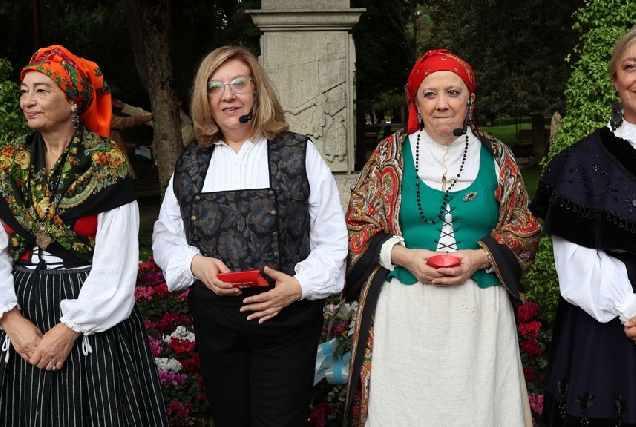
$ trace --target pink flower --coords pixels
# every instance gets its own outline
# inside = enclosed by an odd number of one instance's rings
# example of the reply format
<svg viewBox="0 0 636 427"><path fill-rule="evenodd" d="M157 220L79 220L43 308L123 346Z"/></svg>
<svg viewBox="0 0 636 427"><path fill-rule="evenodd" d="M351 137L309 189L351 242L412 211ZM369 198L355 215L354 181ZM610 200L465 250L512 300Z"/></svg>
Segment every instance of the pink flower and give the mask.
<svg viewBox="0 0 636 427"><path fill-rule="evenodd" d="M348 323L345 321L341 321L337 323L333 330L333 334L337 336L338 335L340 335L346 332L348 327Z"/></svg>
<svg viewBox="0 0 636 427"><path fill-rule="evenodd" d="M176 389L184 383L187 378L187 374L182 374L171 372L165 372L161 370L158 370L159 378L161 383L163 387L171 386Z"/></svg>
<svg viewBox="0 0 636 427"><path fill-rule="evenodd" d="M158 357L161 353L163 350L163 341L160 339L156 339L148 334L148 338L150 343L151 350L154 357Z"/></svg>
<svg viewBox="0 0 636 427"><path fill-rule="evenodd" d="M171 312L169 313L165 313L160 316L157 325L160 331L165 332L170 330L171 332L177 326L187 324L190 322L188 316L177 313Z"/></svg>
<svg viewBox="0 0 636 427"><path fill-rule="evenodd" d="M179 301L183 302L187 301L187 298L189 294L190 290L190 287L183 292L178 295L178 297Z"/></svg>
<svg viewBox="0 0 636 427"><path fill-rule="evenodd" d="M135 291L135 298L138 302L143 300L152 301L152 299L153 291L151 287L147 286L136 286Z"/></svg>
<svg viewBox="0 0 636 427"><path fill-rule="evenodd" d="M531 393L528 395L529 399L530 407L533 413L538 414L536 415L540 416L542 415L543 405L543 395L539 394Z"/></svg>
<svg viewBox="0 0 636 427"><path fill-rule="evenodd" d="M175 401L170 401L167 408L166 412L168 416L172 419L182 418L187 418L190 414L190 412L192 405L189 401L185 404Z"/></svg>

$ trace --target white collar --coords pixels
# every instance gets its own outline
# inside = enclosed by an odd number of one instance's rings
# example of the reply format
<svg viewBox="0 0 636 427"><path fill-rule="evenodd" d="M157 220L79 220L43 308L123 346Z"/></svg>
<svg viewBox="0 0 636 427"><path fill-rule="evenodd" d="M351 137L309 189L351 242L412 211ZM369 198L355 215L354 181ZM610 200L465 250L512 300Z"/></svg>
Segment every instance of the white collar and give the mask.
<svg viewBox="0 0 636 427"><path fill-rule="evenodd" d="M614 132L615 135L630 142L633 147L636 148L636 124L628 123L624 119L622 123Z"/></svg>

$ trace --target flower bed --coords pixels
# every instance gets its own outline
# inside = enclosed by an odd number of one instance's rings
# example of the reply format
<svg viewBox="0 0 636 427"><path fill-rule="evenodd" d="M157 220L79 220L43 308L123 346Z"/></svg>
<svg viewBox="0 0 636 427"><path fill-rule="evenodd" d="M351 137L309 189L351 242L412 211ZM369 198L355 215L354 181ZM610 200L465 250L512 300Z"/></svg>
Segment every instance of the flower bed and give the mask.
<svg viewBox="0 0 636 427"><path fill-rule="evenodd" d="M520 306L517 311L518 317L518 333L521 359L528 392L533 421L538 420L542 414L543 402L543 397L542 393L545 386L545 381L547 361L544 355L547 343L550 338L550 333L542 329L542 323L538 320L539 310L539 305L528 300L524 305Z"/></svg>
<svg viewBox="0 0 636 427"><path fill-rule="evenodd" d="M147 263L140 263L135 297L144 317L153 354L157 364L170 426L179 427L183 426L198 427L209 426L209 410L199 369L199 357L196 351L194 330L186 301L189 291L169 293L163 275L151 258ZM341 301L337 294L327 299L324 311L324 324L321 342L326 344L318 351L315 384L309 425L313 427L334 427L342 425L348 373L348 353L351 349L351 325L355 321L356 303L348 304ZM522 360L533 418L537 419L541 415L543 399L542 392L545 385L545 372L547 364L544 353L549 336L538 319L539 306L531 301L518 308L518 334Z"/></svg>
<svg viewBox="0 0 636 427"><path fill-rule="evenodd" d="M195 349L195 339L194 330L186 301L189 291L169 293L162 272L151 258L148 262L139 264L139 269L135 297L143 316L153 354L157 365L170 426L179 427L199 427L208 426L209 410L199 369L199 356Z"/></svg>

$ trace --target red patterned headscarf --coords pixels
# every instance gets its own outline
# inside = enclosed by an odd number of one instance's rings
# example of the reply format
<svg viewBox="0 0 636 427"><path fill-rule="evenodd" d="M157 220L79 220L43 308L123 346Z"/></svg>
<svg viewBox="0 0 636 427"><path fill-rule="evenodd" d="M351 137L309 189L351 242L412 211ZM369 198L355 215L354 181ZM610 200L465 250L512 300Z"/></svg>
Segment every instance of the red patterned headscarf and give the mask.
<svg viewBox="0 0 636 427"><path fill-rule="evenodd" d="M405 86L406 100L409 110L408 117L408 134L413 133L418 129L417 110L415 105L416 93L424 79L429 75L437 71L450 71L456 74L462 79L469 89L470 93L474 93L476 86L475 76L471 66L461 58L446 49L441 49L437 50L429 50L417 61L412 69L407 82Z"/></svg>
<svg viewBox="0 0 636 427"><path fill-rule="evenodd" d="M21 82L28 71L37 71L49 77L59 86L69 99L77 104L80 121L93 131L100 135L108 138L110 134L110 125L112 114L112 101L110 89L104 80L103 75L98 65L90 61L72 54L69 50L60 45L54 45L39 49L31 58L28 65L23 68L20 74Z"/></svg>

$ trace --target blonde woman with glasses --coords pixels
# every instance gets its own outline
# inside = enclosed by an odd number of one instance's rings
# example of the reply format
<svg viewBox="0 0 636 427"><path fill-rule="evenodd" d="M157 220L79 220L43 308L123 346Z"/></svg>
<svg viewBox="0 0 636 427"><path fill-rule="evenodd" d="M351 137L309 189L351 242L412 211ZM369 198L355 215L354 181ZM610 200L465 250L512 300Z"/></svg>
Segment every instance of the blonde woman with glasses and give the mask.
<svg viewBox="0 0 636 427"><path fill-rule="evenodd" d="M189 289L188 302L194 320L203 377L215 427L306 426L312 392L316 350L323 323L322 311L325 297L342 290L347 249L347 231L336 185L330 170L309 138L289 131L273 87L254 55L243 47L225 46L213 51L203 59L194 82L191 103L194 127L198 144L185 151L176 164L153 234L153 250L156 261L164 271L169 289L173 291Z"/></svg>

